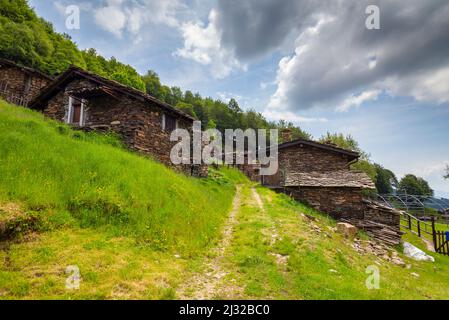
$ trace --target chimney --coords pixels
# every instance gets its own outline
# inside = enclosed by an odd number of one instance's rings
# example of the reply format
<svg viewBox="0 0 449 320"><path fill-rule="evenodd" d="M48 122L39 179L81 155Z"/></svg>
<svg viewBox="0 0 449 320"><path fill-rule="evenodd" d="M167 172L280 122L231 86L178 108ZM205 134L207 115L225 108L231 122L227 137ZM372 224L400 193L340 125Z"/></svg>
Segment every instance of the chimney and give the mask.
<svg viewBox="0 0 449 320"><path fill-rule="evenodd" d="M281 130L281 138L283 143L287 142L292 141L292 130L288 128L286 128Z"/></svg>

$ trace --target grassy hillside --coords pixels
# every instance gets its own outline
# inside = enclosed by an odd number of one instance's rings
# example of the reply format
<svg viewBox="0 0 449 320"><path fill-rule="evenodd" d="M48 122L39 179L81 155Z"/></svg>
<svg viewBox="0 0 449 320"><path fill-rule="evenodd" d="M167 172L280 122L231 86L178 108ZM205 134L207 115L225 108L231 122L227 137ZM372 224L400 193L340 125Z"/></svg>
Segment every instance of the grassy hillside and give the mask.
<svg viewBox="0 0 449 320"><path fill-rule="evenodd" d="M328 217L288 198L262 187L256 187L238 172L230 169L212 170L209 179L197 179L185 177L151 160L127 151L116 137L74 131L63 124L44 119L42 114L0 102L0 299L163 299L188 298L278 299L449 299L449 257L433 254L436 263L414 261L403 256L399 248L392 248L384 255L401 257L406 266L395 265L369 251L357 252L354 243L335 231L335 221ZM368 266L378 267L380 274L380 288L369 290L365 284ZM71 273L69 266L76 266L80 272L81 280L79 289L67 289L66 282ZM404 238L425 250L425 244L411 233ZM366 235L358 234L360 246L370 246Z"/></svg>
<svg viewBox="0 0 449 320"><path fill-rule="evenodd" d="M118 235L124 234L134 237L140 244L163 249L174 246L194 252L203 247L214 237L226 214L233 196L233 185L230 180L218 179L199 180L178 174L157 163L124 150L117 137L74 131L63 124L44 119L41 114L0 102L0 203L14 202L22 205L24 209L31 214L45 218L41 226L49 228L61 225L78 225L82 227L108 226L108 229Z"/></svg>
<svg viewBox="0 0 449 320"><path fill-rule="evenodd" d="M238 221L230 248L225 252L223 264L228 273L217 286L216 298L267 299L449 299L449 272L449 257L427 252L435 258L435 262L418 262L404 256L400 248L392 248L386 255L396 255L405 261L405 266L399 266L387 261L383 256L356 252L353 247L353 241L346 239L334 229L336 224L334 220L292 200L284 195L275 193L265 188L257 187L256 191L260 196L263 207L262 211L248 187L242 190L242 205L237 217ZM368 289L365 284L368 275L366 271L369 266L377 267L379 271L379 289ZM424 242L413 234L407 233L403 238L426 251ZM368 238L359 233L360 244L365 245Z"/></svg>

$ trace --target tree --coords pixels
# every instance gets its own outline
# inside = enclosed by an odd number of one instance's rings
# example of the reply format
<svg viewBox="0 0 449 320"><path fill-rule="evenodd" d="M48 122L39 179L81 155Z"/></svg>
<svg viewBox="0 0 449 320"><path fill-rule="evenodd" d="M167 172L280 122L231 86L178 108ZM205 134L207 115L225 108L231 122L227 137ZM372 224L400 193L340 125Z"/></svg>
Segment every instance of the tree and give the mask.
<svg viewBox="0 0 449 320"><path fill-rule="evenodd" d="M237 101L233 98L231 98L228 104L228 108L235 114L238 114L242 112L242 111Z"/></svg>
<svg viewBox="0 0 449 320"><path fill-rule="evenodd" d="M112 79L125 85L132 87L141 91L145 91L145 84L140 77L133 76L133 75L126 72L126 70L120 70L122 71L117 71L112 75Z"/></svg>
<svg viewBox="0 0 449 320"><path fill-rule="evenodd" d="M359 153L360 157L359 161L351 165L351 168L365 172L371 179L375 184L377 180L377 171L375 166L370 161L370 155L362 150L359 146L359 143L350 135L344 135L341 133L333 133L327 132L327 134L321 137L319 141L323 143L332 144L344 149L351 150Z"/></svg>
<svg viewBox="0 0 449 320"><path fill-rule="evenodd" d="M374 164L374 166L376 170L376 178L375 183L377 191L381 194L389 194L393 192L393 186L397 186L398 182L396 177L394 173L391 171L378 164Z"/></svg>
<svg viewBox="0 0 449 320"><path fill-rule="evenodd" d="M178 102L182 101L183 97L183 95L182 91L179 87L175 86L172 86L171 88L171 92L173 101L172 105L177 105L178 103Z"/></svg>
<svg viewBox="0 0 449 320"><path fill-rule="evenodd" d="M445 179L449 179L449 165L447 165L446 168L446 175L444 177Z"/></svg>
<svg viewBox="0 0 449 320"><path fill-rule="evenodd" d="M419 178L412 174L408 174L403 177L399 183L399 191L400 193L404 193L412 195L427 196L433 196L433 191L430 187L427 181L426 182L423 178Z"/></svg>
<svg viewBox="0 0 449 320"><path fill-rule="evenodd" d="M365 152L359 147L359 143L349 134L345 136L341 133L332 133L328 132L318 140L323 143L333 144L341 148L351 150L357 152L361 155L361 159L364 160L369 160L370 156L369 154Z"/></svg>
<svg viewBox="0 0 449 320"><path fill-rule="evenodd" d="M308 133L300 128L299 126L295 126L292 122L287 122L284 120L279 120L277 124L273 125L280 130L287 129L291 130L292 135L292 139L305 139L309 140L313 137Z"/></svg>
<svg viewBox="0 0 449 320"><path fill-rule="evenodd" d="M163 100L163 96L161 88L162 86L159 77L156 72L152 70L148 70L146 74L142 77L142 79L145 85L145 91L150 95L161 100Z"/></svg>
<svg viewBox="0 0 449 320"><path fill-rule="evenodd" d="M184 102L179 102L176 106L177 108L186 113L197 119L198 118L196 114L195 113L194 109L192 105Z"/></svg>

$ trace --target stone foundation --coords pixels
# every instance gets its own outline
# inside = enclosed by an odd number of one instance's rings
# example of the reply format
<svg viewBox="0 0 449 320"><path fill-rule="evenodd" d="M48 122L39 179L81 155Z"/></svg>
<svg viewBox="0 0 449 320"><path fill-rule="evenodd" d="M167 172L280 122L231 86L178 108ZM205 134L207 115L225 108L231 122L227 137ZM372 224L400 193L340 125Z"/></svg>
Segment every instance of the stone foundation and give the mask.
<svg viewBox="0 0 449 320"><path fill-rule="evenodd" d="M361 189L355 188L337 188L315 187L286 187L285 192L297 201L302 202L317 210L328 214L337 220L350 218L363 219L364 211L363 197Z"/></svg>
<svg viewBox="0 0 449 320"><path fill-rule="evenodd" d="M290 187L278 189L300 202L304 203L317 210L328 214L337 220L348 222L363 230L370 236L377 240L389 245L395 245L399 244L401 239L400 226L400 212L396 210L363 198L362 190L355 188L332 188L310 187Z"/></svg>

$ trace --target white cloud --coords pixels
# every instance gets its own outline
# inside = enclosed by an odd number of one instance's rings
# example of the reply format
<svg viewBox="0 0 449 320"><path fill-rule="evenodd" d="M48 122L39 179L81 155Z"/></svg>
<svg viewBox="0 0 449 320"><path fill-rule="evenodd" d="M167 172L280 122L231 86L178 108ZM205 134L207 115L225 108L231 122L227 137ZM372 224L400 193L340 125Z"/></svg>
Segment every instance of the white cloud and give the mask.
<svg viewBox="0 0 449 320"><path fill-rule="evenodd" d="M411 172L416 175L425 178L432 177L430 176L437 175L443 177L446 168L449 164L449 161L442 161L444 162L433 163L417 168L411 169Z"/></svg>
<svg viewBox="0 0 449 320"><path fill-rule="evenodd" d="M328 122L328 119L324 118L304 117L290 111L285 111L273 110L265 109L262 113L264 117L265 117L269 120L275 121L282 120L283 120L295 123L306 123L319 122L323 123Z"/></svg>
<svg viewBox="0 0 449 320"><path fill-rule="evenodd" d="M219 91L221 92L217 92L218 97L224 102L228 102L231 98L238 100L239 102L243 100L247 100L248 99L240 95L231 93L229 92L225 92Z"/></svg>
<svg viewBox="0 0 449 320"><path fill-rule="evenodd" d="M118 37L122 37L122 32L125 27L127 22L127 18L124 12L120 7L114 6L109 6L97 9L94 14L95 22L102 28L107 31L112 33Z"/></svg>
<svg viewBox="0 0 449 320"><path fill-rule="evenodd" d="M407 79L405 80L395 76L388 77L383 83L384 87L388 89L393 94L399 96L413 96L417 101L436 102L440 104L449 102L449 63L436 70L432 69L428 70L423 70L418 73L409 75Z"/></svg>
<svg viewBox="0 0 449 320"><path fill-rule="evenodd" d="M185 14L186 6L182 4L177 0L169 1L139 0L135 1L115 0L107 0L105 5L94 10L94 14L95 22L102 28L107 31L112 33L118 37L122 36L124 31L128 31L130 34L138 39L140 38L140 33L144 31L144 28L150 25L165 25L174 28L179 27L180 24L177 17L181 13Z"/></svg>
<svg viewBox="0 0 449 320"><path fill-rule="evenodd" d="M191 22L183 23L180 28L184 41L184 47L177 50L174 54L185 59L190 59L204 65L210 66L212 74L215 78L220 79L228 76L233 70L237 69L246 70L246 66L240 63L235 57L233 51L222 46L221 41L221 33L217 26L217 12L211 9L208 19L208 25L201 22Z"/></svg>
<svg viewBox="0 0 449 320"><path fill-rule="evenodd" d="M74 5L73 2L68 3L66 2L63 3L62 1L54 1L53 4L60 15L66 16L66 8L69 6ZM78 6L81 11L88 11L92 10L92 3L88 2L81 1L77 1L76 4L77 8Z"/></svg>
<svg viewBox="0 0 449 320"><path fill-rule="evenodd" d="M358 107L364 103L365 102L375 100L377 99L381 91L379 90L374 89L372 90L365 91L357 95L352 95L344 100L339 106L337 106L336 110L340 112L347 112L350 108L354 107Z"/></svg>
<svg viewBox="0 0 449 320"><path fill-rule="evenodd" d="M436 196L441 196L449 198L449 181L444 179L445 169L448 164L449 166L449 160L445 160L447 161L425 163L421 165L411 168L405 172L398 171L398 177L401 178L406 174L410 173L423 178L429 182L431 188L434 189Z"/></svg>

